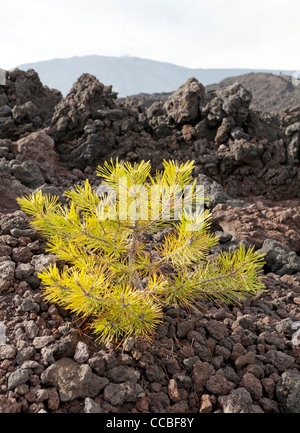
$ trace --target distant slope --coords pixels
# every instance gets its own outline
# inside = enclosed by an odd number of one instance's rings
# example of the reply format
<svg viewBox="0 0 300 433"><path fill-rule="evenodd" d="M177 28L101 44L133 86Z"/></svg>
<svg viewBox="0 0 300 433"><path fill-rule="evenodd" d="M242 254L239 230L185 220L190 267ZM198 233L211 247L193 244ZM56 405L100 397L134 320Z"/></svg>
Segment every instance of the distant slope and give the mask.
<svg viewBox="0 0 300 433"><path fill-rule="evenodd" d="M255 110L264 111L271 113L276 113L300 104L300 85L296 86L292 83L291 77L286 75L276 75L268 73L250 73L248 74L226 78L219 83L205 86L207 92L213 91L217 92L224 89L237 82L241 83L245 88L251 91L253 97L250 107ZM130 97L137 102L143 100L144 106L149 107L154 101L165 101L170 95L170 93L152 93L154 94L139 93Z"/></svg>
<svg viewBox="0 0 300 433"><path fill-rule="evenodd" d="M190 77L194 76L204 85L221 82L224 78L246 74L252 72L267 72L277 74L281 71L240 69L193 69L168 63L134 57L110 57L106 56L90 55L91 56L74 57L66 59L55 59L33 63L18 65L19 69L26 70L32 68L37 71L43 84L59 90L65 95L69 92L73 84L83 72L94 74L104 85L113 85L113 90L119 93L118 97L123 97L140 93L148 93L173 92ZM286 75L290 75L295 71L282 71Z"/></svg>
<svg viewBox="0 0 300 433"><path fill-rule="evenodd" d="M286 75L275 75L268 73L252 73L248 74L227 78L217 84L205 86L207 91L212 90L219 91L237 82L241 83L246 88L252 92L253 98L251 104L252 109L270 112L277 112L296 105L300 105L300 85L297 86L293 85L291 77Z"/></svg>

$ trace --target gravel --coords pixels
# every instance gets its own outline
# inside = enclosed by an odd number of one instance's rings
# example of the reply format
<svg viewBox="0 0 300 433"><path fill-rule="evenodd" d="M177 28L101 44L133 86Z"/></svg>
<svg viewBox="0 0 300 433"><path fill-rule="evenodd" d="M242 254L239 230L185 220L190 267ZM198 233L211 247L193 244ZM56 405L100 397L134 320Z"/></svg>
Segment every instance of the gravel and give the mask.
<svg viewBox="0 0 300 433"><path fill-rule="evenodd" d="M280 275L268 272L265 283L269 290L236 306L219 305L203 300L203 308L190 314L179 308L166 308L163 322L159 327L152 343L129 339L123 347L99 345L92 334L80 328L78 318L57 306L44 301L37 274L43 267L55 262L54 258L44 253L43 240L35 233L26 231L28 226L21 214L5 218L4 230L15 234L0 233L0 252L7 254L4 261L0 262L2 283L0 295L0 402L5 398L1 412L67 413L72 412L98 413L139 412L166 413L299 413L299 348L295 336L300 318L300 274Z"/></svg>

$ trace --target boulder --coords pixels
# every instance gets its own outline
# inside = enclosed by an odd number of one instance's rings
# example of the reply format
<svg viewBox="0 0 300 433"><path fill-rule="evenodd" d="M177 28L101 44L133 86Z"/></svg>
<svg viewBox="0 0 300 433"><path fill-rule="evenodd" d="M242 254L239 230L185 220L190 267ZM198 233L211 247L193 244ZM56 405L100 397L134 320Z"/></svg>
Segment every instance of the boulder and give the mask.
<svg viewBox="0 0 300 433"><path fill-rule="evenodd" d="M44 178L40 170L39 166L30 161L25 161L22 163L16 164L12 166L12 172L15 178L28 187L34 189L44 184Z"/></svg>
<svg viewBox="0 0 300 433"><path fill-rule="evenodd" d="M16 413L20 413L22 405L14 398L8 397L4 395L1 395L0 398L0 414L5 414L10 413L14 414Z"/></svg>
<svg viewBox="0 0 300 433"><path fill-rule="evenodd" d="M282 110L279 114L281 127L285 128L290 125L299 121L300 115L300 105L294 105Z"/></svg>
<svg viewBox="0 0 300 433"><path fill-rule="evenodd" d="M223 410L223 413L263 413L262 409L258 406L253 404L252 398L250 394L244 387L240 387L233 391L227 396L219 396L218 400Z"/></svg>
<svg viewBox="0 0 300 433"><path fill-rule="evenodd" d="M215 142L219 143L223 143L227 141L229 137L229 136L235 125L235 122L233 118L231 117L226 117L228 118L223 118L221 124L218 129L215 138Z"/></svg>
<svg viewBox="0 0 300 433"><path fill-rule="evenodd" d="M28 123L32 122L35 117L39 115L39 111L37 107L32 101L29 101L24 104L19 106L17 105L13 107L12 112L13 118L16 123Z"/></svg>
<svg viewBox="0 0 300 433"><path fill-rule="evenodd" d="M134 383L129 382L131 381L127 381L119 384L110 383L104 390L103 396L106 401L113 405L121 405L127 402L136 402L141 398L145 396L144 390L140 384Z"/></svg>
<svg viewBox="0 0 300 433"><path fill-rule="evenodd" d="M300 413L300 374L291 372L284 372L282 375L280 380L277 385L276 390L276 395L278 399L281 404L282 412L289 413Z"/></svg>
<svg viewBox="0 0 300 433"><path fill-rule="evenodd" d="M271 272L273 272L279 275L290 274L294 274L300 271L300 259L295 252L291 251L286 245L273 239L266 239L263 243L262 248L257 252L265 254L265 259L267 266Z"/></svg>
<svg viewBox="0 0 300 433"><path fill-rule="evenodd" d="M54 149L54 141L44 130L40 130L42 131L35 132L21 139L16 142L16 151L17 155L16 157L20 162L29 161L34 164L37 165L45 179L48 180L54 175L57 169L57 165L58 157ZM45 182L41 182L38 186Z"/></svg>
<svg viewBox="0 0 300 433"><path fill-rule="evenodd" d="M102 412L101 407L90 398L86 398L85 401L84 413L100 413Z"/></svg>
<svg viewBox="0 0 300 433"><path fill-rule="evenodd" d="M22 135L27 134L44 125L48 125L53 114L55 105L61 100L62 96L60 92L56 90L50 89L46 86L43 86L36 71L30 68L27 72L16 69L10 73L11 80L6 80L7 84L4 88L0 87L0 138L8 138L16 140Z"/></svg>
<svg viewBox="0 0 300 433"><path fill-rule="evenodd" d="M95 76L85 73L80 76L73 86L68 95L57 104L51 122L55 132L55 141L60 142L62 141L67 142L78 137L82 134L88 119L96 119L101 118L97 111L106 108L114 108L114 101L117 95L112 93L110 88L105 87Z"/></svg>
<svg viewBox="0 0 300 433"><path fill-rule="evenodd" d="M70 169L77 168L83 170L88 166L96 166L100 159L106 155L112 150L115 140L110 141L105 139L105 136L101 133L96 133L94 134L90 134L86 137L84 137L74 144L68 145L58 146L58 152L60 153L60 157L61 161L66 163Z"/></svg>
<svg viewBox="0 0 300 433"><path fill-rule="evenodd" d="M57 257L53 254L40 254L38 255L34 255L32 258L31 263L35 268L35 275L44 271L45 270L47 270L50 266L51 265L57 264L59 261Z"/></svg>
<svg viewBox="0 0 300 433"><path fill-rule="evenodd" d="M10 175L6 174L0 174L0 205L1 213L7 214L20 208L16 201L16 198L19 197L30 194L31 190Z"/></svg>
<svg viewBox="0 0 300 433"><path fill-rule="evenodd" d="M5 92L7 97L7 101L14 101L14 106L22 106L29 102L29 105L25 106L27 111L30 107L31 117L33 113L32 108L35 106L37 110L34 114L39 114L43 122L49 120L53 114L54 108L58 102L62 99L62 94L58 90L50 89L42 84L37 72L32 69L25 71L17 69L9 73L13 80L8 81L9 85ZM8 105L12 105L9 102ZM15 110L19 112L19 109Z"/></svg>
<svg viewBox="0 0 300 433"><path fill-rule="evenodd" d="M41 376L41 384L56 386L59 391L60 400L64 402L71 401L77 398L93 398L104 388L108 385L109 381L105 377L100 377L93 373L90 366L86 364L79 365L74 361L68 358L62 358L53 364L44 371Z"/></svg>
<svg viewBox="0 0 300 433"><path fill-rule="evenodd" d="M243 126L247 120L249 111L249 107L252 97L251 93L240 84L236 83L217 93L213 92L208 95L209 102L207 102L201 108L201 113L209 127L217 129L215 139L216 143L224 143L229 137L234 127L239 127L239 131L244 134Z"/></svg>
<svg viewBox="0 0 300 433"><path fill-rule="evenodd" d="M173 120L177 124L189 123L191 121L195 121L200 116L199 104L205 93L205 90L203 86L198 80L194 78L190 78L173 94L166 101L163 106L167 114L169 119Z"/></svg>
<svg viewBox="0 0 300 433"><path fill-rule="evenodd" d="M263 168L263 163L261 159L264 149L262 143L251 143L246 140L242 139L240 140L236 140L230 143L229 144L229 148L234 160L241 164L248 165L252 167Z"/></svg>

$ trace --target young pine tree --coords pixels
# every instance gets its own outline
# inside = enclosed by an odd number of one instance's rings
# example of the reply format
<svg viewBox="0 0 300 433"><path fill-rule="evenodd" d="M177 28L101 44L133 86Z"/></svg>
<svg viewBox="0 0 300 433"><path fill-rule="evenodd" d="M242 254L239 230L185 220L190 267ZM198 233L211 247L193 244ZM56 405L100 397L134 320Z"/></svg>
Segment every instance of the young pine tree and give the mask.
<svg viewBox="0 0 300 433"><path fill-rule="evenodd" d="M152 177L150 162L143 162L133 165L116 160L97 168L97 173L103 180L98 192L93 191L87 179L83 187L77 186L71 191L66 192L69 204L64 206L55 198L37 192L18 200L22 210L33 216L30 224L49 239L48 250L67 264L60 271L55 264L38 275L42 282L47 300L58 304L78 314L89 317L94 331L102 342L123 341L131 336L150 338L162 318L164 305L194 308L199 299L223 300L227 303L238 302L249 295L253 296L264 287L260 279L260 275L264 263L263 256L241 247L232 254L223 252L217 257L206 259L210 247L218 243L218 239L209 231L211 217L209 211L199 204L199 188L191 175L195 162L182 164L172 161L164 161L164 170ZM163 242L152 251L147 247L147 236L167 226L173 227L167 233Z"/></svg>

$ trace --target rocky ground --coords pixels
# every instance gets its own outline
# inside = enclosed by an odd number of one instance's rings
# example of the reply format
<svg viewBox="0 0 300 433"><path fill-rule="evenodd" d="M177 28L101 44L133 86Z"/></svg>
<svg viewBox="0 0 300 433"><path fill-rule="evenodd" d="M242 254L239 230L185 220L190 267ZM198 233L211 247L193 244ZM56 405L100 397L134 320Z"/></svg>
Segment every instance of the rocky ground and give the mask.
<svg viewBox="0 0 300 433"><path fill-rule="evenodd" d="M196 79L190 79L164 101L157 100L150 107L131 98L119 100L110 86L105 86L92 76L84 73L64 100L59 92L43 87L36 73L16 70L11 75L16 79L0 89L0 413L28 412L183 413L257 413L300 412L300 267L300 150L300 107L292 107L280 116L258 113L250 108L252 93L239 83L215 93L208 93ZM151 160L154 168L159 170L163 159L196 160L194 175L206 189L213 218L212 228L219 236L220 244L212 249L212 255L221 250L234 250L240 242L266 252L265 281L267 291L236 306L203 301L197 310L189 313L180 309L166 309L163 323L158 328L152 343L131 341L123 348L99 346L89 331L88 323L43 300L43 293L37 273L57 259L46 251L46 240L31 228L27 216L17 208L16 198L40 188L46 193L58 195L64 201L63 192L88 178L93 186L99 185L100 179L95 176L95 167L103 161L117 156L128 161Z"/></svg>
<svg viewBox="0 0 300 433"><path fill-rule="evenodd" d="M253 110L271 113L277 115L295 106L299 105L300 101L300 87L297 83L297 71L295 71L295 77L288 76L283 74L276 75L271 73L251 73L227 78L218 83L205 86L206 93L221 91L229 87L237 82L241 84L252 93L253 97L250 106ZM142 93L131 96L136 102L141 101L148 108L155 102L165 101L170 97L171 93L157 93L151 94Z"/></svg>

